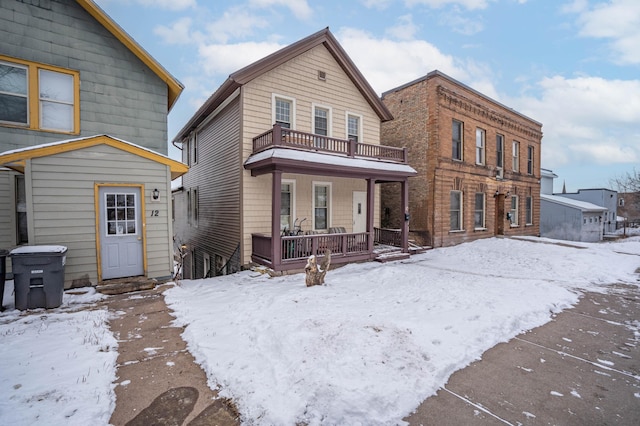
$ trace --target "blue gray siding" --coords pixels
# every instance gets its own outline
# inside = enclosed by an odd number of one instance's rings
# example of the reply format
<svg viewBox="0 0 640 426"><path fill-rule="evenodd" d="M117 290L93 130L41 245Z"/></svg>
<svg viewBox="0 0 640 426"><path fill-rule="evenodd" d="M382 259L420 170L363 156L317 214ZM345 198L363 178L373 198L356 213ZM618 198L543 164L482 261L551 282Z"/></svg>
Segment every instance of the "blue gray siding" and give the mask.
<svg viewBox="0 0 640 426"><path fill-rule="evenodd" d="M73 0L57 0L19 1L3 0L0 4L0 54L15 58L56 66L80 72L80 136L90 136L98 134L108 134L151 149L162 154L167 154L167 85L118 40ZM0 127L0 152L20 147L36 145L68 138L73 136L9 127Z"/></svg>

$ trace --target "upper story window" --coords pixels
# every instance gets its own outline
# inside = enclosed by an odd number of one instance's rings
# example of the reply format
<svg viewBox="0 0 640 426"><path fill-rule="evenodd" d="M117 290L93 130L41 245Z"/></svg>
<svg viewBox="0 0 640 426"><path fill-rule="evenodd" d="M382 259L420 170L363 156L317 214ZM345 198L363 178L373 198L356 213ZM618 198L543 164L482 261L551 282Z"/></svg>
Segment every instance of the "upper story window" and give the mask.
<svg viewBox="0 0 640 426"><path fill-rule="evenodd" d="M517 141L513 141L512 150L512 165L514 173L519 171L519 142Z"/></svg>
<svg viewBox="0 0 640 426"><path fill-rule="evenodd" d="M319 107L314 107L314 133L319 135L328 136L328 121L329 113L328 109Z"/></svg>
<svg viewBox="0 0 640 426"><path fill-rule="evenodd" d="M190 165L194 165L197 164L198 160L198 136L196 132L195 131L190 135L189 142L189 150L191 158L190 161Z"/></svg>
<svg viewBox="0 0 640 426"><path fill-rule="evenodd" d="M623 207L624 207L625 203L625 202L624 198L619 198L618 201L618 206Z"/></svg>
<svg viewBox="0 0 640 426"><path fill-rule="evenodd" d="M360 139L360 134L361 118L356 115L348 114L347 119L347 139L356 141L357 143Z"/></svg>
<svg viewBox="0 0 640 426"><path fill-rule="evenodd" d="M480 128L476 128L476 164L481 165L485 165L485 140L486 134L485 130Z"/></svg>
<svg viewBox="0 0 640 426"><path fill-rule="evenodd" d="M534 147L532 146L528 146L527 151L527 173L531 175L534 174Z"/></svg>
<svg viewBox="0 0 640 426"><path fill-rule="evenodd" d="M463 123L460 121L454 119L452 122L452 158L455 160L462 160L463 134Z"/></svg>
<svg viewBox="0 0 640 426"><path fill-rule="evenodd" d="M280 125L282 128L295 129L295 99L284 96L278 95L273 95L273 122Z"/></svg>
<svg viewBox="0 0 640 426"><path fill-rule="evenodd" d="M0 123L6 125L24 127L34 130L39 130L68 133L79 133L79 76L78 72L0 56Z"/></svg>
<svg viewBox="0 0 640 426"><path fill-rule="evenodd" d="M496 138L496 166L499 170L504 168L504 136L497 133Z"/></svg>

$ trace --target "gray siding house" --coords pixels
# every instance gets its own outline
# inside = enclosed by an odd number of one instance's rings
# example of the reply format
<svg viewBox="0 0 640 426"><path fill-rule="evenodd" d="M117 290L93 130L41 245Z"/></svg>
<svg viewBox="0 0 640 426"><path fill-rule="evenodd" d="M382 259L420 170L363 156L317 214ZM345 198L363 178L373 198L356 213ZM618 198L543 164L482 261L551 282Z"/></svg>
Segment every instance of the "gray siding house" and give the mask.
<svg viewBox="0 0 640 426"><path fill-rule="evenodd" d="M580 189L575 193L563 193L562 196L571 199L588 202L605 208L602 219L602 229L605 234L611 234L615 232L616 228L618 201L618 192L610 189L598 188L596 189Z"/></svg>
<svg viewBox="0 0 640 426"><path fill-rule="evenodd" d="M541 176L540 236L549 238L573 241L592 242L602 241L607 226L604 222L604 218L608 216L608 209L602 205L598 205L597 201L602 201L595 197L595 193L604 194L599 190L594 191L592 200L596 202L591 202L573 198L567 195L576 195L563 193L559 194L553 194L553 180L558 176L549 170L541 169Z"/></svg>
<svg viewBox="0 0 640 426"><path fill-rule="evenodd" d="M183 89L182 85L158 63L91 0L50 0L38 2L4 1L0 4L0 248L9 249L21 245L42 245L55 244L68 246L65 287L96 284L106 279L132 276L169 277L173 268L170 181L188 170L185 165L167 157L167 115Z"/></svg>

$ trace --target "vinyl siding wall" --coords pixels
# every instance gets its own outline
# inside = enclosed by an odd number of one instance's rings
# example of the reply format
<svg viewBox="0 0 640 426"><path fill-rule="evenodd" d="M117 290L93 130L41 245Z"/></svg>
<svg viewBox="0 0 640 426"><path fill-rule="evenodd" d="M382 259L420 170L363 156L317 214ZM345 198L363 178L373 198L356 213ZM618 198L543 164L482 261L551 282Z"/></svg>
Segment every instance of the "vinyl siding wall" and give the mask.
<svg viewBox="0 0 640 426"><path fill-rule="evenodd" d="M313 133L313 105L331 108L331 127L328 132L331 137L346 139L346 113L361 116L361 143L380 144L380 119L326 48L320 45L304 53L284 64L260 76L244 86L242 91L243 109L242 132L243 138L242 161L246 160L252 152L252 141L254 137L272 128L272 100L274 94L295 99L295 130ZM242 263L249 263L251 254L251 234L256 233L271 234L271 174L252 178L249 171L244 171L243 176L242 210L243 214L243 252ZM293 176L287 175L282 178L296 179L298 209L296 215L302 219L305 207L309 213L306 217L311 221L311 181L333 182L333 202L331 226L342 226L352 229L352 191L364 190L366 182L304 175ZM318 71L325 71L326 81L318 80ZM377 203L375 210L377 224L379 217ZM305 230L310 228L311 224L306 222ZM309 202L303 206L305 198Z"/></svg>
<svg viewBox="0 0 640 426"><path fill-rule="evenodd" d="M108 146L101 145L90 148L29 160L25 174L31 178L32 189L31 196L28 200L30 231L34 230L31 245L52 244L68 246L67 263L65 269L65 287L82 284L97 284L96 217L94 184L143 184L146 209L142 211L144 224L146 221L147 277L170 277L172 267L170 245L167 236L171 234L169 171L167 166L137 156ZM152 201L151 194L154 188L160 189L159 201ZM158 216L150 217L150 210L158 210Z"/></svg>
<svg viewBox="0 0 640 426"><path fill-rule="evenodd" d="M214 118L197 131L198 160L196 164L191 164L190 170L183 178L184 195L177 198L177 207L182 216L175 219L184 223L176 237L188 244L190 250L195 248L195 259L190 256L185 259L185 277L191 270L195 260L196 276L190 278L201 278L204 273L203 257L206 252L210 257L212 270L215 266L216 254L226 261L232 256L240 243L240 176L242 172L240 157L239 140L240 102L238 97L229 104ZM199 202L198 224L188 224L187 192L197 190ZM186 155L194 148L184 144L183 161L187 160Z"/></svg>

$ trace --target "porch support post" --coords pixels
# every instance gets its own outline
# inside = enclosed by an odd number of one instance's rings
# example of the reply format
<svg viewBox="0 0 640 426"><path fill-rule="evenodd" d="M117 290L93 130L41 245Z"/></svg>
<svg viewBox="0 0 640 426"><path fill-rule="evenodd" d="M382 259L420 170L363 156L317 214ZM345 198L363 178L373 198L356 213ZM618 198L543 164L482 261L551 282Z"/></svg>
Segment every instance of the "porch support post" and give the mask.
<svg viewBox="0 0 640 426"><path fill-rule="evenodd" d="M401 183L401 201L403 214L402 229L401 241L402 247L402 252L407 253L409 252L408 238L409 226L409 216L408 218L409 210L408 204L409 196L408 180L406 177Z"/></svg>
<svg viewBox="0 0 640 426"><path fill-rule="evenodd" d="M368 235L367 242L368 247L367 248L369 253L373 253L374 245L374 221L375 181L371 178L367 180L367 207L366 230Z"/></svg>
<svg viewBox="0 0 640 426"><path fill-rule="evenodd" d="M277 271L280 269L282 256L281 255L281 249L280 218L281 196L282 171L278 170L272 171L272 215L271 238L271 252L273 269Z"/></svg>

